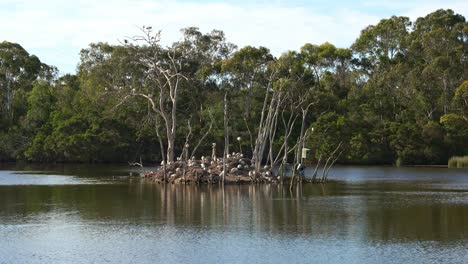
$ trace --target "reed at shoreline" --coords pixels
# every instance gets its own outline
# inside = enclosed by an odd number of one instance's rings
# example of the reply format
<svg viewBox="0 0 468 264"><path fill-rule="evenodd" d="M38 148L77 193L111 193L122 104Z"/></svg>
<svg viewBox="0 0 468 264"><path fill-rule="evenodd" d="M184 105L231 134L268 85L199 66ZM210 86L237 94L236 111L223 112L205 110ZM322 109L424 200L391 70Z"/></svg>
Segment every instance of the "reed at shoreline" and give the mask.
<svg viewBox="0 0 468 264"><path fill-rule="evenodd" d="M455 157L451 157L448 162L448 167L451 168L468 168L468 156L453 156Z"/></svg>

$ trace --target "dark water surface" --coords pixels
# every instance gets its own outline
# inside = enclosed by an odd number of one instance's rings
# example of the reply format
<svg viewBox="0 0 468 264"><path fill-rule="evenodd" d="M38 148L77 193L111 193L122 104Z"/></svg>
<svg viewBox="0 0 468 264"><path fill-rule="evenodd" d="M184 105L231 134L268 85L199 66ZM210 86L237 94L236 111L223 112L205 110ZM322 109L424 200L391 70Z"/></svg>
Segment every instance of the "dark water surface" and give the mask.
<svg viewBox="0 0 468 264"><path fill-rule="evenodd" d="M468 263L468 171L437 168L336 167L332 173L335 182L324 185L305 185L292 192L287 188L273 185L251 186L182 186L150 184L129 175L128 168L120 166L88 166L78 165L46 166L28 165L27 167L1 165L0 170L0 263L289 263Z"/></svg>

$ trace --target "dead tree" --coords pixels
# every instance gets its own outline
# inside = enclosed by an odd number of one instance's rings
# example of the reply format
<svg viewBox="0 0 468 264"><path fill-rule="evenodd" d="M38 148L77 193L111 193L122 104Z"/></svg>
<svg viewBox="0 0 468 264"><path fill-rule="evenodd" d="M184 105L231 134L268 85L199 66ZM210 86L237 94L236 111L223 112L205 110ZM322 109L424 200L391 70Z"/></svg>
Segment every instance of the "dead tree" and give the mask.
<svg viewBox="0 0 468 264"><path fill-rule="evenodd" d="M283 182L286 168L288 161L288 156L290 152L289 147L289 139L293 130L295 122L296 122L297 116L292 110L291 113L289 117L287 123L284 116L284 111L282 114L282 121L285 129L283 143L279 151L279 153L283 152L283 156L278 155L277 158L282 157L281 163L281 167L280 182ZM292 103L290 107L294 107ZM275 165L277 162L277 160L275 160Z"/></svg>
<svg viewBox="0 0 468 264"><path fill-rule="evenodd" d="M272 95L271 100L268 100L268 90L265 98L264 109L268 107L268 112L266 112L266 116L264 116L265 112L262 112L261 121L260 120L258 135L256 140L255 145L253 156L253 161L255 168L255 179L260 172L260 170L266 145L268 141L268 137L276 127L275 125L278 117L278 113L282 102L283 92L276 90L271 91Z"/></svg>
<svg viewBox="0 0 468 264"><path fill-rule="evenodd" d="M342 146L342 142L340 142L337 146L332 152L327 159L325 163L324 167L322 171L322 175L320 181L322 183L326 182L328 175L328 173L330 169L338 159L342 152L341 150L337 155L337 153L340 149Z"/></svg>
<svg viewBox="0 0 468 264"><path fill-rule="evenodd" d="M189 146L190 148L189 142L191 139L193 134L192 132L192 128L191 123L189 118L187 121L187 126L188 130L185 139L185 143L184 143L182 151L178 159L178 160L186 162L187 161L189 157L188 156Z"/></svg>
<svg viewBox="0 0 468 264"><path fill-rule="evenodd" d="M224 98L224 144L223 163L223 170L222 181L224 185L226 175L227 173L227 165L226 167L227 160L227 156L229 152L229 140L228 121L228 116L227 91L225 91Z"/></svg>
<svg viewBox="0 0 468 264"><path fill-rule="evenodd" d="M151 105L151 109L162 118L165 129L167 144L166 156L167 162L173 162L175 157L175 146L177 123L177 107L179 91L182 81L188 79L182 72L182 56L176 48L162 49L159 44L160 40L160 32L153 32L152 27L141 27L142 35L131 37L125 40L123 44L134 52L137 62L145 68L145 83L149 87L149 91L140 86L131 86L124 90L119 86L113 88L123 94L122 101L127 100L132 97L140 97L146 99ZM133 78L130 74L127 78Z"/></svg>
<svg viewBox="0 0 468 264"><path fill-rule="evenodd" d="M211 131L214 123L214 119L212 113L210 112L209 111L210 123L208 127L208 128L200 139L193 149L190 156L194 156L197 150L201 144L209 134Z"/></svg>
<svg viewBox="0 0 468 264"><path fill-rule="evenodd" d="M318 171L319 168L321 163L322 157L322 155L319 155L319 157L317 161L317 163L315 167L314 171L312 175L312 183L315 183L317 179Z"/></svg>

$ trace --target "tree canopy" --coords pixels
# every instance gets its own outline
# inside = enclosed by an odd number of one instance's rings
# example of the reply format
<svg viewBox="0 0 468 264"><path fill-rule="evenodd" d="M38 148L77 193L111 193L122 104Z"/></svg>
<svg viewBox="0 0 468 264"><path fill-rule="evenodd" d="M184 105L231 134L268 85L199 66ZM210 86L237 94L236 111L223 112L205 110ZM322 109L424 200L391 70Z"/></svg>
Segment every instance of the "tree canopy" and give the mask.
<svg viewBox="0 0 468 264"><path fill-rule="evenodd" d="M263 155L270 162L279 159L272 153L259 153L254 144L260 139L291 162L297 156L302 146L311 148L315 159L331 154L339 143L343 147L338 162L364 164L443 164L453 155L468 155L468 24L463 16L451 10L441 9L413 21L403 16L394 16L364 28L350 48L337 47L331 43L316 44L306 43L297 51L288 51L276 58L268 48L248 46L239 48L228 40L220 29L205 33L194 27L181 29L181 40L166 47L159 43L160 34L149 27L143 27L142 38L126 39L121 44L93 43L81 51L81 58L76 74L57 77L57 68L45 64L18 44L5 41L0 44L0 161L23 160L45 162L121 162L141 160L156 162L181 156L187 145L194 155L209 155L215 142L220 154L224 143L223 98L227 95L230 149L259 157ZM265 105L267 101L274 105L268 118Z"/></svg>

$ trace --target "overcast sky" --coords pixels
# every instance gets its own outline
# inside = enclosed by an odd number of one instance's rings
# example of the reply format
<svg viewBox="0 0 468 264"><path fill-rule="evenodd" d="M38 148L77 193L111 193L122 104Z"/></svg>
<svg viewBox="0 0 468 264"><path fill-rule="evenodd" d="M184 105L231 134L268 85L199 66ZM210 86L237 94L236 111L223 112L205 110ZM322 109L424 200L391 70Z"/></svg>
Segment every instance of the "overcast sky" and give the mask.
<svg viewBox="0 0 468 264"><path fill-rule="evenodd" d="M425 15L440 8L449 8L466 17L468 13L468 1L452 0L437 1L429 0L403 1L405 0L377 1L366 0L356 1L299 0L279 1L223 1L205 0L201 1L187 0L76 0L72 1L60 0L0 0L0 41L5 40L19 43L29 52L36 55L45 63L57 66L61 74L74 73L79 60L79 51L92 42L103 42L116 43L120 39L137 33L139 26L148 25L161 30L164 44L180 39L179 29L190 26L199 27L204 33L214 29L220 29L226 33L228 40L240 46L249 45L269 47L273 54L278 55L285 51L297 49L307 42L317 44L327 41L341 47L348 47L356 39L363 28L391 15L399 15L408 16L412 19Z"/></svg>

